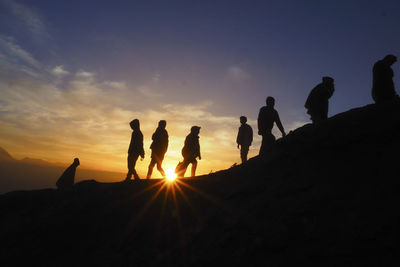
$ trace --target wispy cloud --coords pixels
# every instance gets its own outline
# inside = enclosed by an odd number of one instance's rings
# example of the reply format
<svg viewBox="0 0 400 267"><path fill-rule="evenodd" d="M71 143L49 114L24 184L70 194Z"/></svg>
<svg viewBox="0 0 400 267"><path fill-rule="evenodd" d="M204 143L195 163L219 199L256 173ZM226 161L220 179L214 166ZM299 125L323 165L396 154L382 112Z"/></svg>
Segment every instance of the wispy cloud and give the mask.
<svg viewBox="0 0 400 267"><path fill-rule="evenodd" d="M3 130L0 134L0 143L7 143L9 147L20 147L26 156L39 157L49 160L60 161L70 161L71 156L80 156L83 162L88 166L114 170L125 171L126 152L130 136L129 121L135 118L140 119L142 130L144 134L147 159L144 164L138 164L138 168L143 174L146 170L150 153L150 138L160 119L167 119L170 138L170 146L166 159L166 165L175 165L181 158L180 152L183 145L184 138L189 133L191 125L198 125L202 127L201 134L201 143L204 159L199 166L199 173L208 173L211 169L215 170L229 167L240 158L235 146L235 140L238 124L237 118L226 116L219 116L209 111L214 103L207 101L185 105L177 103L164 103L160 105L154 104L154 100L146 96L138 96L136 90L132 90L122 81L97 81L95 73L81 70L76 73L60 88L56 83L49 81L34 81L23 79L15 79L10 84L6 79L0 80L0 100L0 126ZM54 71L64 73L65 69L61 67ZM131 104L140 102L141 106Z"/></svg>
<svg viewBox="0 0 400 267"><path fill-rule="evenodd" d="M47 31L45 25L38 12L32 8L17 2L13 0L2 0L5 7L9 9L14 16L23 24L25 29L27 29L36 40L48 39L50 36Z"/></svg>
<svg viewBox="0 0 400 267"><path fill-rule="evenodd" d="M13 154L41 158L46 160L67 162L78 155L85 166L120 171L126 170L126 153L130 138L129 122L134 118L139 118L145 139L145 149L147 157L144 163L138 163L138 170L145 174L149 161L151 136L157 126L158 121L162 119L166 120L170 138L170 145L165 159L166 168L172 168L182 159L181 152L185 137L193 125L201 126L201 143L203 159L198 169L200 174L229 167L235 162L239 162L240 158L235 142L239 123L237 117L217 115L211 111L214 104L212 100L189 103L166 103L160 92L161 76L157 73L141 84L128 84L124 81L103 80L97 73L82 69L78 71L67 70L62 63L52 68L45 67L12 39L0 36L0 61L12 63L15 70L19 70L19 75L7 75L7 72L0 73L0 129L0 144L6 144ZM22 73L22 69L30 70L45 78L37 79ZM249 156L255 156L257 149L252 148ZM233 72L239 77L239 72Z"/></svg>
<svg viewBox="0 0 400 267"><path fill-rule="evenodd" d="M63 65L59 65L59 66L54 67L51 71L53 75L54 75L59 78L61 78L69 74L69 72L65 70Z"/></svg>
<svg viewBox="0 0 400 267"><path fill-rule="evenodd" d="M40 66L39 62L28 52L22 48L16 42L13 37L8 37L0 35L0 54L3 54L3 58L7 57L8 61L12 61L15 63L20 63L24 65L28 65L31 67L39 68Z"/></svg>
<svg viewBox="0 0 400 267"><path fill-rule="evenodd" d="M139 92L144 96L151 98L158 98L162 96L162 94L158 92L154 89L148 86L142 85L137 88L138 92Z"/></svg>
<svg viewBox="0 0 400 267"><path fill-rule="evenodd" d="M250 74L242 68L238 66L231 66L227 68L227 73L230 78L235 81L242 81L246 80L250 78Z"/></svg>
<svg viewBox="0 0 400 267"><path fill-rule="evenodd" d="M76 73L76 77L80 79L93 80L93 79L95 75L95 73L91 72L83 71L79 71Z"/></svg>

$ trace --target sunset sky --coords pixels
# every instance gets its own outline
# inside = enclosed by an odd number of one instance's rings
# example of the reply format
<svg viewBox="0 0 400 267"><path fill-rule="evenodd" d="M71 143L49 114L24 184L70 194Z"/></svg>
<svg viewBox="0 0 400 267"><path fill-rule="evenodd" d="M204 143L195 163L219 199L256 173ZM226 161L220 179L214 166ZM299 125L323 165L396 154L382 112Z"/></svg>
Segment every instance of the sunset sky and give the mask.
<svg viewBox="0 0 400 267"><path fill-rule="evenodd" d="M176 1L100 1L0 0L0 145L16 158L31 157L56 162L72 162L74 157L80 157L81 167L125 172L127 151L131 133L129 122L135 118L139 118L145 141L146 160L137 162L137 170L144 177L150 158L151 137L160 119L165 119L170 137L170 145L165 160L165 169L174 168L182 157L180 153L184 140L192 125L201 126L200 139L202 158L198 166L198 175L227 168L241 160L235 142L241 114L247 116L255 134L249 157L258 154L261 139L257 134L256 121L259 108L265 104L265 98L270 95L276 98L276 107L287 132L310 122L303 105L309 92L327 74L335 79L336 90L330 101L329 116L371 103L371 71L374 63L389 53L400 56L400 1L337 0L333 1L309 0L254 1L250 0ZM393 65L397 92L400 82L400 62ZM154 169L154 178L160 174Z"/></svg>

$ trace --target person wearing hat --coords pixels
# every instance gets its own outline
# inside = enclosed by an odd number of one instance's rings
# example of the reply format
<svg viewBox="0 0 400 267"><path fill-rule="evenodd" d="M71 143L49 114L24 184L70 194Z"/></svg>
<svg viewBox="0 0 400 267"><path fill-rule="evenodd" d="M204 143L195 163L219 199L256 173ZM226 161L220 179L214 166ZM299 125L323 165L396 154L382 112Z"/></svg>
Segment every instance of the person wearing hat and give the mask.
<svg viewBox="0 0 400 267"><path fill-rule="evenodd" d="M307 112L311 117L312 122L315 123L325 120L327 120L328 116L328 109L329 105L328 100L333 95L334 91L334 79L326 76L322 78L322 82L312 89L308 97L304 106L307 110Z"/></svg>
<svg viewBox="0 0 400 267"><path fill-rule="evenodd" d="M135 119L130 122L130 126L133 131L132 132L131 139L128 151L127 166L128 164L128 172L125 181L130 181L133 174L135 180L139 180L140 179L135 169L136 162L139 157L139 156L143 159L145 155L143 145L143 135L141 131L140 130L140 124L138 119Z"/></svg>
<svg viewBox="0 0 400 267"><path fill-rule="evenodd" d="M183 161L176 170L178 177L183 177L189 164L192 164L191 172L191 176L194 177L195 175L196 170L197 166L197 162L196 158L200 158L198 159L201 160L200 147L199 140L199 136L200 128L202 127L196 126L192 126L191 128L191 132L187 136L185 140L183 149L182 150Z"/></svg>
<svg viewBox="0 0 400 267"><path fill-rule="evenodd" d="M153 141L150 147L152 151L151 156L151 161L148 168L147 179L150 179L153 171L154 166L157 165L157 169L165 179L166 175L164 169L163 171L162 165L163 159L168 147L169 138L168 133L165 128L166 128L166 121L164 120L160 120L158 124L158 127L154 133L153 132L152 139Z"/></svg>
<svg viewBox="0 0 400 267"><path fill-rule="evenodd" d="M393 71L391 67L397 60L396 56L392 55L386 55L383 59L376 62L373 67L373 78L372 97L375 102L379 104L388 101L398 98L398 96L395 91L393 80Z"/></svg>

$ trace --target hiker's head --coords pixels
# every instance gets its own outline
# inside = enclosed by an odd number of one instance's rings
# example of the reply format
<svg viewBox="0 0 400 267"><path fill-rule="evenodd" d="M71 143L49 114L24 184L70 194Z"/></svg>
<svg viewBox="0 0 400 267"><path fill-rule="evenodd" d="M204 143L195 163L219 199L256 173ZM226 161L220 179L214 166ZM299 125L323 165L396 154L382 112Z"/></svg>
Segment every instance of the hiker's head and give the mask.
<svg viewBox="0 0 400 267"><path fill-rule="evenodd" d="M165 120L160 120L158 124L158 128L159 127L163 129L167 128L166 127L166 123L167 124Z"/></svg>
<svg viewBox="0 0 400 267"><path fill-rule="evenodd" d="M132 129L133 130L138 130L140 128L140 124L138 119L135 119L130 122L130 126Z"/></svg>
<svg viewBox="0 0 400 267"><path fill-rule="evenodd" d="M72 163L76 166L79 166L80 164L79 158L74 158L74 162Z"/></svg>
<svg viewBox="0 0 400 267"><path fill-rule="evenodd" d="M200 131L200 128L202 127L196 126L192 126L191 129L191 133L193 134L197 134L198 135Z"/></svg>
<svg viewBox="0 0 400 267"><path fill-rule="evenodd" d="M243 116L240 117L240 122L241 124L245 124L247 121L247 117Z"/></svg>
<svg viewBox="0 0 400 267"><path fill-rule="evenodd" d="M272 107L274 107L275 101L275 99L273 97L269 96L268 96L266 100L266 102L267 106Z"/></svg>
<svg viewBox="0 0 400 267"><path fill-rule="evenodd" d="M328 76L324 76L323 78L322 76L322 82L325 84L332 84L334 83L334 79Z"/></svg>
<svg viewBox="0 0 400 267"><path fill-rule="evenodd" d="M390 65L394 64L397 60L397 57L391 54L390 54L386 56L385 56L383 60L389 65Z"/></svg>

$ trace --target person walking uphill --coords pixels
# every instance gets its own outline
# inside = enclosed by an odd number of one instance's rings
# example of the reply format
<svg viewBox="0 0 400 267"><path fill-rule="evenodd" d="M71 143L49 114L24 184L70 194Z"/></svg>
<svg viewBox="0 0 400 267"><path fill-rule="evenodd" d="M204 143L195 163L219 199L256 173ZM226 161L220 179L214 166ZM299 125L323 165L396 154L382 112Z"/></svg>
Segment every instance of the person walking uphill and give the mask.
<svg viewBox="0 0 400 267"><path fill-rule="evenodd" d="M398 59L393 55L386 55L383 59L376 62L373 67L373 78L372 97L374 101L378 104L386 102L398 98L398 96L395 91L393 80L393 71L391 67Z"/></svg>
<svg viewBox="0 0 400 267"><path fill-rule="evenodd" d="M177 166L176 172L178 176L179 177L183 177L189 164L192 164L191 172L191 176L194 177L195 175L196 170L197 166L197 162L196 158L200 158L198 159L201 160L199 137L200 127L196 126L193 126L189 135L188 134L185 140L184 145L184 146L182 150L183 162Z"/></svg>
<svg viewBox="0 0 400 267"><path fill-rule="evenodd" d="M322 82L312 89L308 97L304 106L307 110L307 112L311 117L312 122L315 123L325 120L327 120L328 116L329 98L333 95L334 91L334 79L326 76L322 78Z"/></svg>
<svg viewBox="0 0 400 267"><path fill-rule="evenodd" d="M135 119L130 122L130 127L131 127L133 131L132 132L131 139L128 151L127 166L128 164L128 172L125 180L127 181L131 180L132 175L133 175L135 180L139 180L140 179L135 169L136 162L139 156L143 159L145 155L143 145L143 135L141 131L140 130L140 124L138 119Z"/></svg>
<svg viewBox="0 0 400 267"><path fill-rule="evenodd" d="M166 128L166 121L164 120L160 120L158 124L158 127L154 133L153 132L152 139L153 141L150 147L152 149L151 160L151 161L148 168L147 179L150 179L153 171L154 166L157 164L157 169L165 179L166 175L164 169L163 171L162 165L163 159L168 147L168 133L165 128Z"/></svg>
<svg viewBox="0 0 400 267"><path fill-rule="evenodd" d="M274 109L275 101L274 97L269 96L266 100L266 106L262 107L259 112L258 119L258 134L262 136L262 142L259 155L261 156L265 155L267 150L275 141L275 137L272 133L272 129L275 122L282 134L282 138L286 136L284 129L280 120L278 112Z"/></svg>
<svg viewBox="0 0 400 267"><path fill-rule="evenodd" d="M240 146L240 152L242 163L246 162L247 160L247 156L249 151L249 147L251 146L253 139L253 131L250 125L247 124L247 119L245 116L241 116L240 119L241 126L239 128L236 143L237 141L237 145L238 149Z"/></svg>

